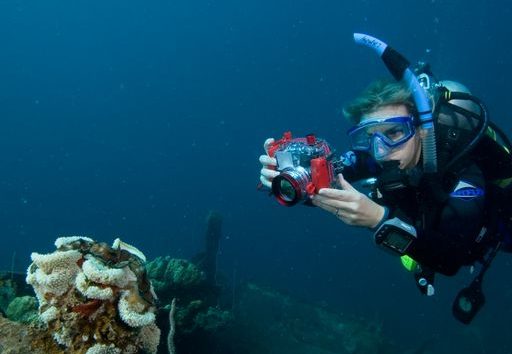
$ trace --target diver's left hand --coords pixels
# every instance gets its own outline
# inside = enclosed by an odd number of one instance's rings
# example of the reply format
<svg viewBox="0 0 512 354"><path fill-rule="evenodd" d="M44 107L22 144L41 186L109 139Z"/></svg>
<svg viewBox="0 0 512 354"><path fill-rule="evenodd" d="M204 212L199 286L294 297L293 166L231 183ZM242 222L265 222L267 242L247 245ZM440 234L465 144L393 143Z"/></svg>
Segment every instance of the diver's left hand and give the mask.
<svg viewBox="0 0 512 354"><path fill-rule="evenodd" d="M339 174L337 178L342 189L324 188L320 189L318 194L314 195L312 199L313 204L331 213L348 225L361 226L373 228L378 225L384 216L385 212L384 207L378 204L365 195L361 193L356 189Z"/></svg>

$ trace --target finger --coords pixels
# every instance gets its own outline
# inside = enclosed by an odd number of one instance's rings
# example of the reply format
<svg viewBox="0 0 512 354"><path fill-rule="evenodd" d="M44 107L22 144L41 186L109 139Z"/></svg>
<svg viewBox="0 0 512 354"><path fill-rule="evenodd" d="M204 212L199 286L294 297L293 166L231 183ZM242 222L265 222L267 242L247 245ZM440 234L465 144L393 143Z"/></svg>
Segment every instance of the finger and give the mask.
<svg viewBox="0 0 512 354"><path fill-rule="evenodd" d="M331 198L319 195L315 195L313 198L313 202L316 203L315 205L322 207L322 208L332 212L334 210L339 209L344 211L348 213L350 213L352 209L352 203L344 201L341 201L338 199Z"/></svg>
<svg viewBox="0 0 512 354"><path fill-rule="evenodd" d="M350 225L353 224L352 219L352 214L348 211L340 207L335 207L322 202L321 201L317 199L318 200L313 199L313 204L318 207L329 212L339 219L345 223Z"/></svg>
<svg viewBox="0 0 512 354"><path fill-rule="evenodd" d="M263 168L262 168L260 172L261 175L270 180L274 178L280 174L279 172L274 170Z"/></svg>
<svg viewBox="0 0 512 354"><path fill-rule="evenodd" d="M349 182L345 180L344 176L340 173L339 175L338 173L338 180L340 184L340 185L343 189L344 190L353 191L357 191Z"/></svg>
<svg viewBox="0 0 512 354"><path fill-rule="evenodd" d="M316 197L312 199L313 206L314 205L318 207L331 213L336 214L336 208L328 203Z"/></svg>
<svg viewBox="0 0 512 354"><path fill-rule="evenodd" d="M345 224L350 225L354 225L354 221L349 217L344 215L340 212L337 216L337 218L344 222Z"/></svg>
<svg viewBox="0 0 512 354"><path fill-rule="evenodd" d="M269 166L276 166L277 164L277 160L267 155L262 155L259 157L259 161L262 165Z"/></svg>
<svg viewBox="0 0 512 354"><path fill-rule="evenodd" d="M260 176L260 180L262 184L263 185L268 188L271 188L272 186L272 184L270 180L266 178L262 175Z"/></svg>
<svg viewBox="0 0 512 354"><path fill-rule="evenodd" d="M267 138L264 143L264 148L266 153L268 154L268 150L271 144L272 144L276 141L275 140L274 138Z"/></svg>
<svg viewBox="0 0 512 354"><path fill-rule="evenodd" d="M330 188L323 188L319 190L318 195L321 196L334 199L345 201L352 201L354 198L354 192L345 190L334 189Z"/></svg>

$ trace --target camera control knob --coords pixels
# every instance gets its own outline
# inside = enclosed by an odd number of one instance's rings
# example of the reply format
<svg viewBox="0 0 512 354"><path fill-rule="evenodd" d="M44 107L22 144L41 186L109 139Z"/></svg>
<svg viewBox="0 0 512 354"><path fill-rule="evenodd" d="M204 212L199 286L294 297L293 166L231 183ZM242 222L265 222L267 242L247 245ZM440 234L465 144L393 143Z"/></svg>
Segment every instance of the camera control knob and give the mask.
<svg viewBox="0 0 512 354"><path fill-rule="evenodd" d="M308 145L315 145L316 143L316 138L314 134L310 134L306 136L306 141Z"/></svg>

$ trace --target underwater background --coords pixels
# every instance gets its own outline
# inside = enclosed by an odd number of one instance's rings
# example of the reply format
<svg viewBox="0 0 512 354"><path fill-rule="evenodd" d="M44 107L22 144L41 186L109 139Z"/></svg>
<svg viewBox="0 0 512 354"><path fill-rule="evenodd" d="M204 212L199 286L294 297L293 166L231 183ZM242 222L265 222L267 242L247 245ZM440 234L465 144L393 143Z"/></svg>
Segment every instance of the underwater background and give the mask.
<svg viewBox="0 0 512 354"><path fill-rule="evenodd" d="M438 277L434 298L421 297L412 278L396 259L374 247L369 231L347 227L323 211L302 206L283 208L265 194L257 191L263 140L279 136L287 129L300 136L314 131L342 151L349 147L344 135L349 126L341 114L341 107L374 79L390 76L374 53L353 43L352 32L368 33L384 40L411 60L427 60L438 78L459 80L487 104L492 118L511 137L510 91L512 54L510 43L511 4L504 1L453 0L387 1L233 1L180 0L168 1L17 1L1 0L0 5L0 270L26 271L32 252L52 252L55 238L65 235L86 235L109 243L118 237L142 250L148 258L165 255L188 259L202 249L206 215L211 209L221 212L225 222L218 267L228 283L249 281L270 286L302 300L380 323L387 337L407 348L424 348L433 353L512 353L512 282L512 254L499 254L485 278L486 304L470 327L460 324L451 316L451 304L458 290L471 280L466 268L453 278Z"/></svg>

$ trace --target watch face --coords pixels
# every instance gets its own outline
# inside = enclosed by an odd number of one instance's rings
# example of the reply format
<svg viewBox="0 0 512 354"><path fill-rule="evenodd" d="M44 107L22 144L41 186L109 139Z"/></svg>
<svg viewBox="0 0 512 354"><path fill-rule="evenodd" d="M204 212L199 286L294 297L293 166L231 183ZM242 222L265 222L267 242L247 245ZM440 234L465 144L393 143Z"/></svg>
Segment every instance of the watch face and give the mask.
<svg viewBox="0 0 512 354"><path fill-rule="evenodd" d="M383 241L383 245L384 244L402 253L407 249L411 242L411 238L406 235L402 232L398 232L394 230L390 230Z"/></svg>
<svg viewBox="0 0 512 354"><path fill-rule="evenodd" d="M378 229L374 235L375 241L377 244L382 246L395 253L404 254L416 238L416 231L414 227L404 222L397 218L388 220Z"/></svg>

